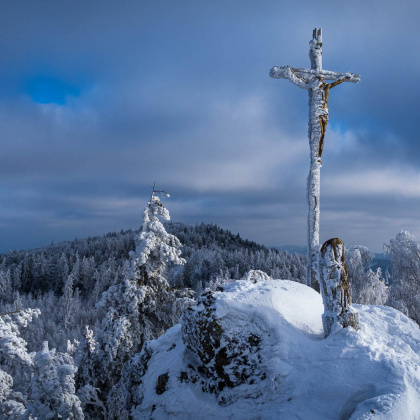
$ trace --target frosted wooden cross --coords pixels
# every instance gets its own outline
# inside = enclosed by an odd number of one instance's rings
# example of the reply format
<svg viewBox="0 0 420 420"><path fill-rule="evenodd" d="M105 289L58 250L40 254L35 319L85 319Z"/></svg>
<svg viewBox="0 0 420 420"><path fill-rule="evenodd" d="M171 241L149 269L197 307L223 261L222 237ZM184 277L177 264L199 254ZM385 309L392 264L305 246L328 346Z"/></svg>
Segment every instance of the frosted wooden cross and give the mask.
<svg viewBox="0 0 420 420"><path fill-rule="evenodd" d="M320 200L320 179L321 157L324 146L324 139L328 121L328 110L327 105L329 97L329 90L343 82L359 83L360 75L349 73L344 73L322 70L322 30L316 28L313 32L313 38L310 42L310 48L309 55L311 63L311 69L292 68L288 66L282 67L273 67L270 71L271 78L286 79L309 92L309 123L308 132L310 148L310 170L307 181L307 195L309 208L308 221L308 251L307 284L315 288L319 282L319 269L318 264L319 242ZM331 84L325 81L332 80Z"/></svg>

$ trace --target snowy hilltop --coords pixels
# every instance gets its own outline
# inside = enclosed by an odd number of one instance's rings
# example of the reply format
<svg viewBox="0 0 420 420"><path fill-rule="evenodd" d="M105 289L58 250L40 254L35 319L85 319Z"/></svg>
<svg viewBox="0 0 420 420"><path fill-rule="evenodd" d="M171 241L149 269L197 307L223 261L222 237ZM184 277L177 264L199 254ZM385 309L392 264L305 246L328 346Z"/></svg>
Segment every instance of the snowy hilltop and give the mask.
<svg viewBox="0 0 420 420"><path fill-rule="evenodd" d="M141 353L134 356L123 368L121 382L113 389L111 418L127 419L130 412L133 419L280 419L330 420L380 419L405 420L418 419L420 414L420 335L419 326L400 312L392 308L383 306L354 305L360 315L358 331L335 324L330 336L324 339L321 316L324 310L321 295L307 286L287 280L240 280L222 286L220 291L202 293L196 306L187 309L179 323L156 340L147 342Z"/></svg>

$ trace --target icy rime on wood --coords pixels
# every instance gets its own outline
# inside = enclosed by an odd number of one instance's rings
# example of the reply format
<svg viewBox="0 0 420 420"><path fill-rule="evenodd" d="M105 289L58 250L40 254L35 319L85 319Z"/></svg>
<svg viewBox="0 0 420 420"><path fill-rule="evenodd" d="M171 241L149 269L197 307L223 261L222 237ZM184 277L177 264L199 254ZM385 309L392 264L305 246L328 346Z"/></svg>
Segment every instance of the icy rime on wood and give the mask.
<svg viewBox="0 0 420 420"><path fill-rule="evenodd" d="M321 29L314 29L313 38L310 42L310 48L309 55L311 63L311 69L302 69L287 67L273 67L270 72L270 77L287 79L294 84L303 89L308 90L309 96L309 116L308 133L310 148L310 170L307 181L307 195L309 207L308 222L308 254L307 285L314 287L319 280L318 258L319 244L320 198L320 179L321 157L324 146L324 139L328 121L328 108L329 90L343 82L359 83L361 76L351 73L344 73L322 70L322 34ZM328 84L326 80L333 80Z"/></svg>
<svg viewBox="0 0 420 420"><path fill-rule="evenodd" d="M325 242L321 249L320 256L320 287L324 305L324 313L322 317L325 338L331 333L332 326L337 320L344 328L350 326L357 330L358 328L358 313L352 308L347 267L345 261L344 248L344 244L338 237Z"/></svg>

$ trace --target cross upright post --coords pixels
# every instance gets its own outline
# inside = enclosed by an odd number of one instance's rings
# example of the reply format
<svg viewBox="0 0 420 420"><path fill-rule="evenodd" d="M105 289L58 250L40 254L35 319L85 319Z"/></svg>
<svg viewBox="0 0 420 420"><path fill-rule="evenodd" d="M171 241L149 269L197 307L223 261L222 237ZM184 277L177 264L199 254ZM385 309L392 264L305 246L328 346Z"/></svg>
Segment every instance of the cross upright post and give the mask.
<svg viewBox="0 0 420 420"><path fill-rule="evenodd" d="M310 149L310 169L307 181L307 196L309 208L308 219L308 250L307 285L315 288L319 288L319 264L318 260L319 248L320 200L320 181L321 157L324 146L324 139L328 121L328 102L330 89L344 82L359 83L360 75L349 73L341 73L322 69L322 29L314 28L312 39L309 43L310 47L309 54L311 65L311 69L292 68L288 66L280 67L273 67L270 71L270 77L280 79L286 79L299 87L308 91L309 95L309 116L308 133ZM325 80L331 80L330 84Z"/></svg>

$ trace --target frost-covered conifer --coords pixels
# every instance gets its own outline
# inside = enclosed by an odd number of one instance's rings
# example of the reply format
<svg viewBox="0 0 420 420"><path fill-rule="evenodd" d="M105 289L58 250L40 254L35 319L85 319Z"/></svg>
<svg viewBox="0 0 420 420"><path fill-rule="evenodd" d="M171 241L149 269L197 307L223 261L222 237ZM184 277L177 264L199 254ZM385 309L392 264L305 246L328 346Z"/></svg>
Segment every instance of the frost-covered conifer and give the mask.
<svg viewBox="0 0 420 420"><path fill-rule="evenodd" d="M173 235L167 233L162 223L160 222L159 217L165 220L170 220L169 211L162 204L158 196L152 193L151 199L143 213L143 228L139 235L135 238L136 244L136 251L129 254L132 262L131 269L132 278L139 284L151 287L155 287L166 283L166 280L161 277L168 263L183 265L186 261L180 257L181 253L181 244L178 238ZM161 191L163 197L169 197L168 193Z"/></svg>
<svg viewBox="0 0 420 420"><path fill-rule="evenodd" d="M13 288L15 290L19 290L21 287L21 264L19 264L19 266L14 269L14 273Z"/></svg>
<svg viewBox="0 0 420 420"><path fill-rule="evenodd" d="M78 387L95 391L95 395L104 403L111 388L120 380L122 366L128 359L141 350L144 343L148 340L156 338L178 321L180 309L194 303L190 297L191 293L171 288L166 280L162 275L168 263L183 265L186 261L181 258L181 243L175 236L167 233L159 217L169 221L169 212L161 203L154 190L150 200L143 214L143 229L135 238L136 247L134 252L130 252L130 266L123 281L112 285L103 295L98 307L108 309L97 338L97 347L92 353L89 363L94 366L91 370L93 376L87 376L83 361L77 380ZM98 414L97 405L92 412L85 411L90 418ZM164 196L170 196L166 193L159 191Z"/></svg>
<svg viewBox="0 0 420 420"><path fill-rule="evenodd" d="M0 369L0 419L13 420L18 418L24 413L26 400L24 396L19 392L13 392L13 376L19 372L22 364L27 368L33 364L32 356L27 353L26 342L20 337L19 330L19 326L26 327L33 317L37 317L41 312L37 309L26 309L17 313L5 314L0 316L0 364L7 367L9 374Z"/></svg>
<svg viewBox="0 0 420 420"><path fill-rule="evenodd" d="M102 286L101 275L99 271L97 270L95 270L93 277L94 283L95 285L93 291L93 301L95 305L99 302L101 293L102 293Z"/></svg>
<svg viewBox="0 0 420 420"><path fill-rule="evenodd" d="M63 306L63 324L66 329L69 327L73 310L73 294L74 278L73 273L68 276L63 289L63 296L62 300Z"/></svg>
<svg viewBox="0 0 420 420"><path fill-rule="evenodd" d="M6 272L2 271L0 271L0 297L3 299L8 300L11 298L12 292L12 285L10 269L9 268Z"/></svg>
<svg viewBox="0 0 420 420"><path fill-rule="evenodd" d="M250 270L249 272L245 274L242 278L244 280L252 281L255 283L256 283L260 280L272 280L272 279L269 275L264 272L260 270Z"/></svg>
<svg viewBox="0 0 420 420"><path fill-rule="evenodd" d="M69 271L68 260L64 252L62 252L60 257L57 263L57 280L56 278L57 286L56 285L58 291L59 287L61 290L60 284L62 287L65 283L69 274Z"/></svg>
<svg viewBox="0 0 420 420"><path fill-rule="evenodd" d="M391 239L389 244L384 244L384 250L390 255L392 262L392 281L390 297L388 304L406 314L420 324L420 246L416 239L415 235L410 234L408 231L402 231L397 234L395 239Z"/></svg>
<svg viewBox="0 0 420 420"><path fill-rule="evenodd" d="M224 272L222 271L224 270L220 269L219 274L206 285L206 289L209 289L213 291L217 290L222 284L226 284L231 282L234 280L232 279L231 279L228 271Z"/></svg>
<svg viewBox="0 0 420 420"><path fill-rule="evenodd" d="M15 313L7 314L0 316L0 363L2 364L9 359L17 359L27 364L31 364L32 360L26 349L26 342L20 337L19 330L19 326L26 327L33 318L39 316L40 312L38 309L27 309Z"/></svg>
<svg viewBox="0 0 420 420"><path fill-rule="evenodd" d="M6 420L15 420L19 418L25 411L25 400L18 397L24 397L19 393L15 393L12 391L13 381L12 377L8 374L2 370L0 370L0 418Z"/></svg>
<svg viewBox="0 0 420 420"><path fill-rule="evenodd" d="M48 342L44 342L42 350L37 353L34 358L35 366L35 371L32 377L29 398L29 403L26 411L20 420L39 419L37 420L58 419L60 418L65 419L84 420L80 399L75 395L74 376L77 369L73 364L72 358L67 353L56 353L55 349L49 350L48 346Z"/></svg>
<svg viewBox="0 0 420 420"><path fill-rule="evenodd" d="M369 268L374 256L365 246L356 245L351 249L347 251L347 257L346 262L348 271L352 301L353 303L373 305L384 305L388 298L389 290L384 280L381 275L381 269L379 268L375 272Z"/></svg>
<svg viewBox="0 0 420 420"><path fill-rule="evenodd" d="M101 391L93 386L89 382L89 378L97 378L101 374L97 371L103 367L98 356L100 353L94 351L97 350L98 344L95 339L93 331L86 325L82 340L76 352L75 361L79 367L78 372L78 385L80 383L85 384L79 388L77 393L82 403L83 411L87 413L90 418L98 418L96 419L106 418L107 411L103 400L106 398L101 393Z"/></svg>
<svg viewBox="0 0 420 420"><path fill-rule="evenodd" d="M15 311L22 310L22 306L23 307L20 295L18 291L15 291L13 295L13 303L12 308L13 306L13 311Z"/></svg>

